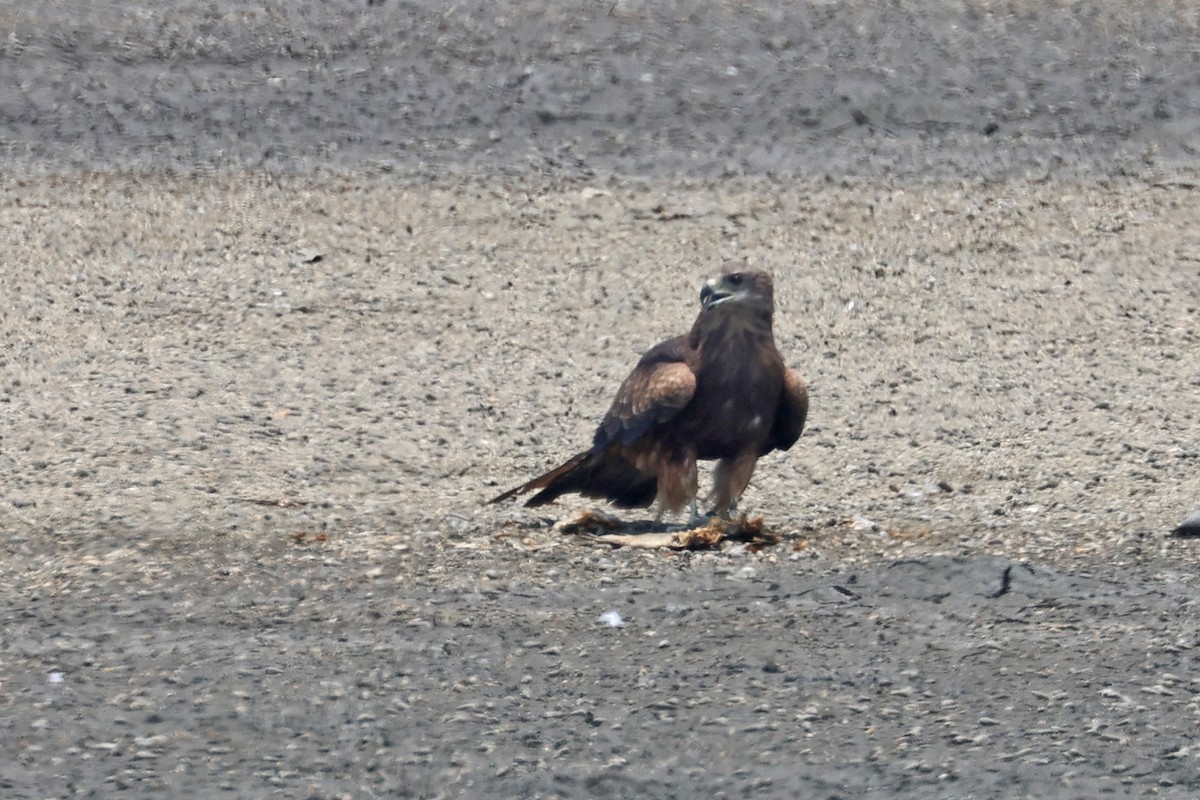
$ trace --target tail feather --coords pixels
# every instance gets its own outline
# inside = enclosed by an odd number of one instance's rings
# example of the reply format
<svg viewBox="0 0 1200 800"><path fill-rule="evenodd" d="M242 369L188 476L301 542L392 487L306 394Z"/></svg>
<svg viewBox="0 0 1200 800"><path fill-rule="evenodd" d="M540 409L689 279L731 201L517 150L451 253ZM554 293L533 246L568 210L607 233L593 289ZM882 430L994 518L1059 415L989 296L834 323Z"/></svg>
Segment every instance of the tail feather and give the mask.
<svg viewBox="0 0 1200 800"><path fill-rule="evenodd" d="M496 503L536 490L541 490L525 502L526 507L536 507L549 504L564 494L575 492L585 497L606 499L619 507L628 508L649 507L657 495L657 478L653 475L648 476L638 470L628 460L613 452L597 452L593 450L578 454L560 466L526 483L505 492L489 502Z"/></svg>
<svg viewBox="0 0 1200 800"><path fill-rule="evenodd" d="M560 466L526 483L507 491L492 499L489 503L494 504L529 492L538 489L544 489L576 468L592 454L588 452L583 452L575 456ZM533 504L533 497L525 505Z"/></svg>

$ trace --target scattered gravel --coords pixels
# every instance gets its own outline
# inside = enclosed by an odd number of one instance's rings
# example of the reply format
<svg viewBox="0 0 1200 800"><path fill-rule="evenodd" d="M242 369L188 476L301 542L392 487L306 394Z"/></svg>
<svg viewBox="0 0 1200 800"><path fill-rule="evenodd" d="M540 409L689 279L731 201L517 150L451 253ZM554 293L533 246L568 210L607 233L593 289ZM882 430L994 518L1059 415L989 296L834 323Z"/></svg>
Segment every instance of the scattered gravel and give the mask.
<svg viewBox="0 0 1200 800"><path fill-rule="evenodd" d="M535 26L519 4L223 4L45 4L7 10L0 52L0 260L0 749L3 798L216 796L357 797L1195 797L1199 789L1198 539L1171 535L1200 499L1200 221L1192 133L1198 113L1194 17L1173 6L1022 8L960 3L785 7L713 2L684 17L650 2L552 9ZM641 351L692 323L701 275L733 256L776 274L779 348L812 384L811 424L793 451L763 459L743 505L783 539L761 550L732 542L708 553L617 549L552 529L578 502L533 511L483 501L579 449Z"/></svg>

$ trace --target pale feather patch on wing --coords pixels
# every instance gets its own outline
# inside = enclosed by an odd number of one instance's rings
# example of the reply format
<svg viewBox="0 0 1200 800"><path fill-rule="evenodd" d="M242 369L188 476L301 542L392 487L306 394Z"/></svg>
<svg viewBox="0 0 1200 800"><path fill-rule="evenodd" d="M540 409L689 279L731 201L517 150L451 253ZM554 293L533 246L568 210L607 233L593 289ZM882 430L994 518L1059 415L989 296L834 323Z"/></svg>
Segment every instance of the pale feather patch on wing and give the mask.
<svg viewBox="0 0 1200 800"><path fill-rule="evenodd" d="M689 403L695 393L696 379L690 367L682 362L668 362L638 367L627 379L619 391L608 414L597 432L596 445L602 447L614 441L624 444L631 444L655 426L670 420Z"/></svg>
<svg viewBox="0 0 1200 800"><path fill-rule="evenodd" d="M688 365L680 363L661 364L648 373L644 390L634 403L634 411L639 414L654 411L657 415L670 411L668 418L676 413L688 403L694 394L696 386L696 377Z"/></svg>

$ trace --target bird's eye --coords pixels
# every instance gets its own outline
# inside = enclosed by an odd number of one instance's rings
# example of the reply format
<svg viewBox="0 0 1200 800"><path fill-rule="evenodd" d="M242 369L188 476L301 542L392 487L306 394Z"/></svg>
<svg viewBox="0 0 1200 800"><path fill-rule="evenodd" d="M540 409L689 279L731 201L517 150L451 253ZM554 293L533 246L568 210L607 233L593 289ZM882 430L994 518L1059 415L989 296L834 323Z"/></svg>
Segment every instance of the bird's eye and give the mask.
<svg viewBox="0 0 1200 800"><path fill-rule="evenodd" d="M743 281L743 275L740 273L732 273L728 278L729 282L734 285L740 285Z"/></svg>

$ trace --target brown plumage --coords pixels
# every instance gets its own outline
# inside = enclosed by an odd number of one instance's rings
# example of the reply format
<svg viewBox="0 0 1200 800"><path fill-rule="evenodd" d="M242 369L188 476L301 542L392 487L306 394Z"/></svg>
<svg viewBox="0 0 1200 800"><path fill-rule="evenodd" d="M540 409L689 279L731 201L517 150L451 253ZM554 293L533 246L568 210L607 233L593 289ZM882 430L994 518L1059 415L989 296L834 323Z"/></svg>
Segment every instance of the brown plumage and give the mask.
<svg viewBox="0 0 1200 800"><path fill-rule="evenodd" d="M660 511L678 511L690 503L695 514L698 460L717 460L712 497L712 513L729 515L748 484L758 458L775 449L788 451L802 433L809 403L803 377L785 366L772 338L773 284L769 274L749 269L743 262L729 262L712 274L701 289L701 310L690 332L663 342L648 351L625 380L595 434L592 447L545 474L496 497L492 503L537 490L525 505L540 507L570 492L607 500L622 508L648 507L657 499Z"/></svg>

